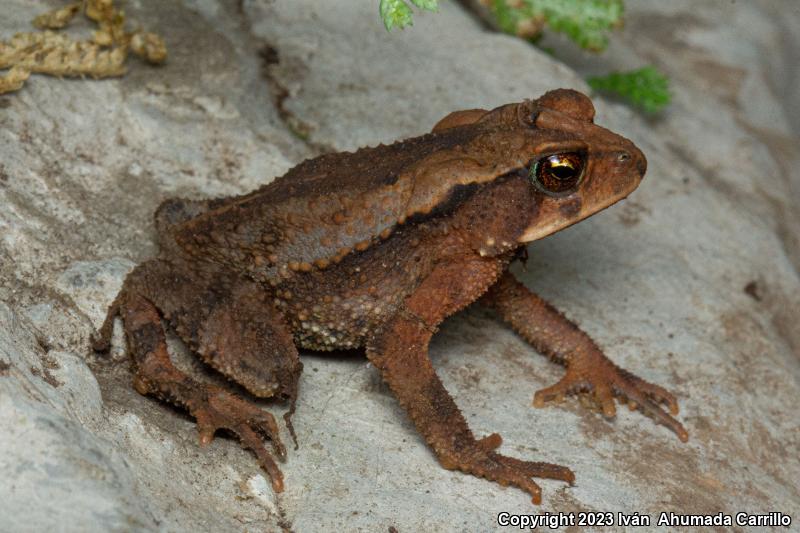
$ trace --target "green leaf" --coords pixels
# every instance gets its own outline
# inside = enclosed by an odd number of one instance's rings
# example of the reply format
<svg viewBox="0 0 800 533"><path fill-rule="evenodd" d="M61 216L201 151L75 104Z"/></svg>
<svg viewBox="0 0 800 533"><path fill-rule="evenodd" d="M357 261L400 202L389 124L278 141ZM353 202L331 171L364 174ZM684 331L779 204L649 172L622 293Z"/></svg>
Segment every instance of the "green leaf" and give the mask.
<svg viewBox="0 0 800 533"><path fill-rule="evenodd" d="M608 32L621 25L624 8L622 0L492 0L491 9L500 28L506 32L533 39L537 38L545 25L554 31L564 33L581 47L593 51L602 51L608 45Z"/></svg>
<svg viewBox="0 0 800 533"><path fill-rule="evenodd" d="M522 22L527 17L527 13L522 9L509 6L506 0L493 0L491 6L491 10L499 27L503 32L511 34L517 34L519 28Z"/></svg>
<svg viewBox="0 0 800 533"><path fill-rule="evenodd" d="M404 0L381 0L379 6L380 15L388 32L394 27L402 29L412 24L412 10ZM417 8L429 11L438 11L439 0L410 0Z"/></svg>
<svg viewBox="0 0 800 533"><path fill-rule="evenodd" d="M411 0L411 2L419 8L430 11L434 11L434 12L438 10L438 0Z"/></svg>
<svg viewBox="0 0 800 533"><path fill-rule="evenodd" d="M402 0L380 0L379 12L387 31L390 31L394 27L402 29L412 24L412 12L409 6Z"/></svg>
<svg viewBox="0 0 800 533"><path fill-rule="evenodd" d="M605 76L588 78L587 81L593 90L615 94L648 113L653 114L659 112L670 103L671 97L669 90L669 81L667 77L652 66L647 66L640 69L626 72L615 72Z"/></svg>

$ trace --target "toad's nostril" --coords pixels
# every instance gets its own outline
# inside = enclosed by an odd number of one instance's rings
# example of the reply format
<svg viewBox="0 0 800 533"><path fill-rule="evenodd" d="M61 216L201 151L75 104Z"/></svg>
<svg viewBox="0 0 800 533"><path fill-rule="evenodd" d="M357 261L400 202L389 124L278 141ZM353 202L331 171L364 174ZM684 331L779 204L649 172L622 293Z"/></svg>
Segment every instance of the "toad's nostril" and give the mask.
<svg viewBox="0 0 800 533"><path fill-rule="evenodd" d="M631 157L635 160L634 162L637 172L643 177L646 171L647 167L647 160L643 153L638 148L634 147L630 151Z"/></svg>
<svg viewBox="0 0 800 533"><path fill-rule="evenodd" d="M637 170L642 177L645 173L647 168L647 163L646 158L642 157L637 160L636 164Z"/></svg>

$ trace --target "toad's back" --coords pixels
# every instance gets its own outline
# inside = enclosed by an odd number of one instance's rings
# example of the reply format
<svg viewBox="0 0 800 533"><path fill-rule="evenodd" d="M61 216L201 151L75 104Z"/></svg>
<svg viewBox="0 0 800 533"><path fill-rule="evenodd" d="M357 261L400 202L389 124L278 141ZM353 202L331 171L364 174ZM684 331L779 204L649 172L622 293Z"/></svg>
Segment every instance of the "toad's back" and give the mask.
<svg viewBox="0 0 800 533"><path fill-rule="evenodd" d="M460 181L481 181L467 172L450 180L430 179L430 169L437 169L435 160L452 161L456 152L463 159L462 148L487 129L477 125L450 131L445 135L434 133L386 145L362 149L355 152L325 155L303 162L283 176L247 195L203 202L171 200L164 203L157 214L159 224L180 247L194 259L208 260L246 270L256 278L274 279L282 269L309 271L314 267L324 268L355 250L360 252L390 235L394 227L412 214L429 212L433 206L440 205Z"/></svg>

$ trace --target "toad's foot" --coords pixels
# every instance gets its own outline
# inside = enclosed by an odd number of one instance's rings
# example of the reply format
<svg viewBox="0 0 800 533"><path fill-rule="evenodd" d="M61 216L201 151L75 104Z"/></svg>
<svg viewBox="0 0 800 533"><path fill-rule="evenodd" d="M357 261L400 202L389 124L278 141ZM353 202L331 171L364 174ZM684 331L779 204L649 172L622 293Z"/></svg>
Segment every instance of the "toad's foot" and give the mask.
<svg viewBox="0 0 800 533"><path fill-rule="evenodd" d="M450 470L457 470L490 480L504 486L515 486L529 493L534 504L541 504L541 488L529 478L534 477L564 481L572 485L575 479L574 473L568 467L547 463L526 461L498 454L493 451L503 443L500 434L493 433L475 442L474 448L471 453L454 453L448 452L440 453L439 460L443 467Z"/></svg>
<svg viewBox="0 0 800 533"><path fill-rule="evenodd" d="M556 384L537 392L534 398L534 405L540 407L552 399L579 392L588 393L608 418L615 416L616 411L614 398L624 401L673 431L681 441L688 441L688 433L672 415L678 414L678 405L674 396L661 387L647 382L625 370L618 367L607 358L592 339L542 298L531 292L507 271L482 299L482 303L492 308L537 350L567 367L567 374ZM669 409L669 414L663 408L665 404Z"/></svg>
<svg viewBox="0 0 800 533"><path fill-rule="evenodd" d="M534 477L564 481L572 485L575 480L574 474L569 468L549 463L525 461L491 452L487 452L479 446L474 453L451 459L445 455L440 456L440 462L444 468L452 470L456 469L497 483L503 486L516 486L531 495L533 504L541 504L541 487L530 478Z"/></svg>
<svg viewBox="0 0 800 533"><path fill-rule="evenodd" d="M535 393L533 403L534 407L542 407L548 402L569 394L588 393L593 401L600 407L606 417L611 418L616 415L615 397L621 401L627 401L631 409L638 409L643 413L671 430L685 443L688 439L688 432L672 415L677 415L679 409L675 397L663 388L648 382L625 370L618 367L598 350L591 350L572 357L567 364L567 372L559 382ZM668 414L662 406L670 408Z"/></svg>
<svg viewBox="0 0 800 533"><path fill-rule="evenodd" d="M242 446L255 454L262 468L269 474L274 492L283 491L283 474L264 445L264 437L268 438L272 444L273 451L281 460L285 460L286 454L285 448L279 437L279 431L273 415L225 391L209 385L188 402L189 411L196 419L201 445L206 446L212 441L217 430L222 429L229 430L237 436Z"/></svg>

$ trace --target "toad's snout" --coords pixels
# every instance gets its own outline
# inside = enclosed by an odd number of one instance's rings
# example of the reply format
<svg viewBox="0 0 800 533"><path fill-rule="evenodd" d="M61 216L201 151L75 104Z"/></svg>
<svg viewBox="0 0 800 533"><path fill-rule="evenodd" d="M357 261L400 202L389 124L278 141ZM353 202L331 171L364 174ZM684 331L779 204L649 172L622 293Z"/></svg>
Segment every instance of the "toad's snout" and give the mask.
<svg viewBox="0 0 800 533"><path fill-rule="evenodd" d="M633 145L631 152L636 171L639 173L640 179L644 177L647 169L647 160L643 152L634 146Z"/></svg>

